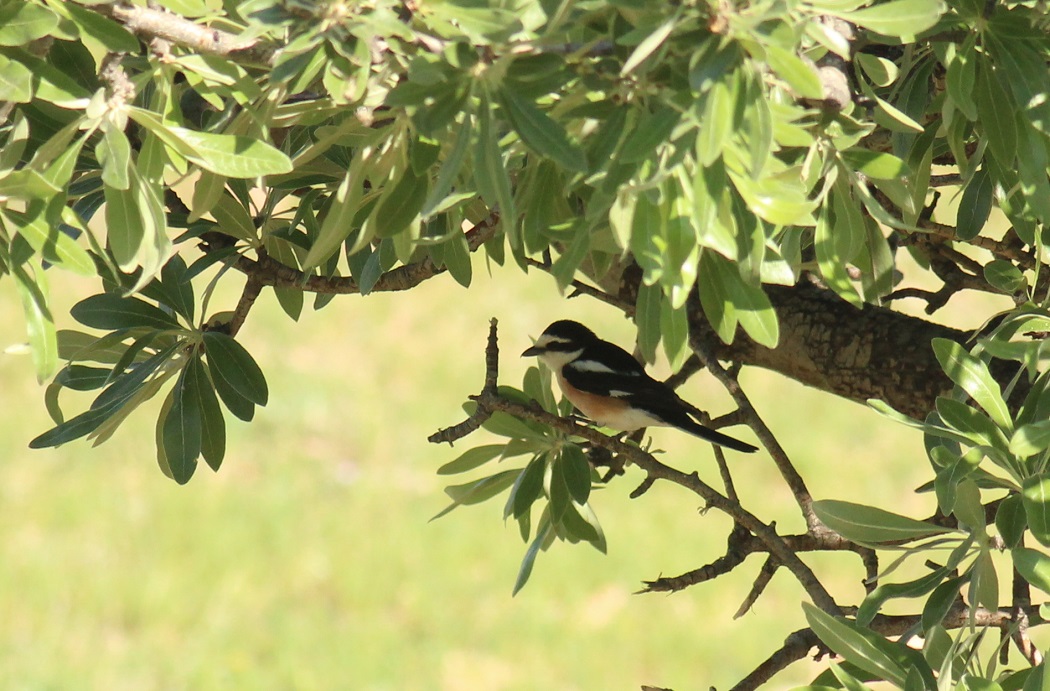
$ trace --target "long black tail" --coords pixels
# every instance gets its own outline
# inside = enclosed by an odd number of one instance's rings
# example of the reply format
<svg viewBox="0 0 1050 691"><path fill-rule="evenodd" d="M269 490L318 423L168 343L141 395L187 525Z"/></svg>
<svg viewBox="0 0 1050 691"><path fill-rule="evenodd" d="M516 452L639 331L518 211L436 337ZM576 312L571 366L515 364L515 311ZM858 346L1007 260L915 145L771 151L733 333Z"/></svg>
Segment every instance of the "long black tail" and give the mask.
<svg viewBox="0 0 1050 691"><path fill-rule="evenodd" d="M685 416L674 421L675 425L683 430L712 443L741 452L752 453L758 450L757 447L700 424L689 418Z"/></svg>

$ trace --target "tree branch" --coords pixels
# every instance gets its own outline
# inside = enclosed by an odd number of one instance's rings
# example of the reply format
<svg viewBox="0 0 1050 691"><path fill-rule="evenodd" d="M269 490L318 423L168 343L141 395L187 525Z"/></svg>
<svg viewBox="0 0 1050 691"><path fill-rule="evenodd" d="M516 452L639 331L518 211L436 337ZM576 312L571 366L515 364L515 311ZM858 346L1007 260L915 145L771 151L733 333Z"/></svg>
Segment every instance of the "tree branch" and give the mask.
<svg viewBox="0 0 1050 691"><path fill-rule="evenodd" d="M86 7L120 23L136 35L148 41L157 38L185 47L196 52L268 66L272 65L276 49L263 43L258 39L243 41L233 34L198 24L168 11L121 2L108 4L94 4Z"/></svg>

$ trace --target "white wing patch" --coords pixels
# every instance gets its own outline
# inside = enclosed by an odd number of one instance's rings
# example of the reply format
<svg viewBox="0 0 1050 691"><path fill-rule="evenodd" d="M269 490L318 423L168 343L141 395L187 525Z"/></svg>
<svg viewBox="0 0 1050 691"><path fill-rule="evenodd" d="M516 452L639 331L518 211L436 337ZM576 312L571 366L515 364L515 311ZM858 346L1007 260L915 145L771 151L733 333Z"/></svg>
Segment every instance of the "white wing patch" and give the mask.
<svg viewBox="0 0 1050 691"><path fill-rule="evenodd" d="M610 373L617 374L621 376L638 376L639 373L635 371L626 371L617 370L598 360L588 359L577 359L568 365L578 372L604 373Z"/></svg>

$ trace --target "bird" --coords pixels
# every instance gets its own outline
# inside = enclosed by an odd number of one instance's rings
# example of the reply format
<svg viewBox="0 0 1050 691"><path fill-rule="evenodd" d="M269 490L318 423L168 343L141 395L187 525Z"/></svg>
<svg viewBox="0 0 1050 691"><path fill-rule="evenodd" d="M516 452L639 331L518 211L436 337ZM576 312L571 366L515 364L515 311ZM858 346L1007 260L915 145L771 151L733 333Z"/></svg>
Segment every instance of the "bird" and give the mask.
<svg viewBox="0 0 1050 691"><path fill-rule="evenodd" d="M601 339L584 325L572 320L559 320L548 326L532 346L522 353L522 357L536 357L553 372L564 395L579 411L599 425L628 433L648 426L672 426L722 447L749 453L757 451L757 447L705 426L693 419L690 409L670 386L649 376L642 365L629 353L615 344Z"/></svg>

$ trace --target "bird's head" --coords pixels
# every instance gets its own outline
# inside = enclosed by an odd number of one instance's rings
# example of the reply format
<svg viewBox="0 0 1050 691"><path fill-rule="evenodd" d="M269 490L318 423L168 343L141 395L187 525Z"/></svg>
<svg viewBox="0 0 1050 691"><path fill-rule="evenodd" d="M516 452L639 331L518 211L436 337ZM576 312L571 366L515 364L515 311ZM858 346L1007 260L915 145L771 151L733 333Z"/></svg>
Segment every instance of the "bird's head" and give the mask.
<svg viewBox="0 0 1050 691"><path fill-rule="evenodd" d="M534 345L523 352L521 357L537 357L552 370L556 370L578 357L586 346L598 339L596 335L586 327L577 322L569 320L559 320L547 327L539 338L535 339Z"/></svg>

